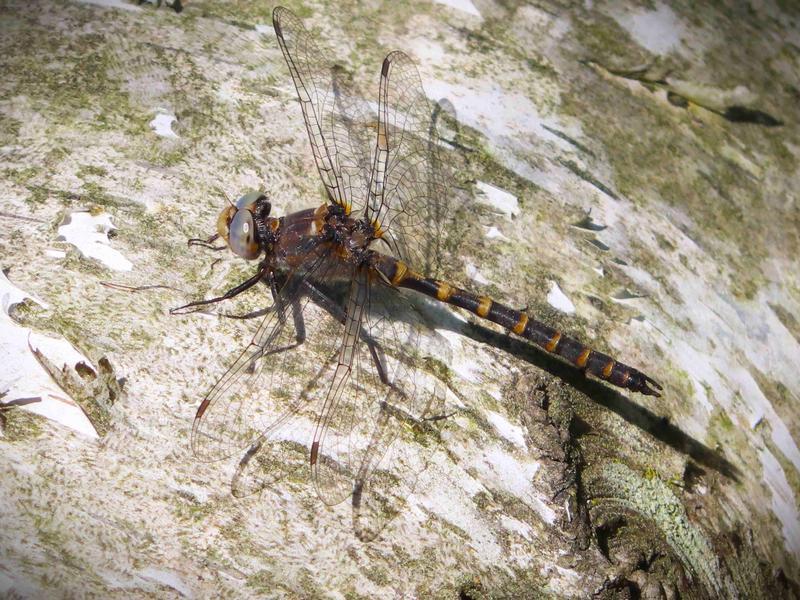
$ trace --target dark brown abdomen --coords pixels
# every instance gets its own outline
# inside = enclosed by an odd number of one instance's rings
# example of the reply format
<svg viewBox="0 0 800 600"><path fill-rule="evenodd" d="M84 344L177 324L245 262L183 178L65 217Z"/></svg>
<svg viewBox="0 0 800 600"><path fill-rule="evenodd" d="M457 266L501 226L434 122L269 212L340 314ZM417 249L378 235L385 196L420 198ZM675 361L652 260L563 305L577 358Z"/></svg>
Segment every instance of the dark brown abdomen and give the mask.
<svg viewBox="0 0 800 600"><path fill-rule="evenodd" d="M414 290L446 303L459 307L491 321L532 342L544 350L559 356L587 372L616 386L649 395L660 396L661 386L654 380L637 370L590 348L520 311L507 307L485 296L478 296L445 282L427 278L413 271L404 263L392 257L375 253L371 260L372 266L392 285Z"/></svg>

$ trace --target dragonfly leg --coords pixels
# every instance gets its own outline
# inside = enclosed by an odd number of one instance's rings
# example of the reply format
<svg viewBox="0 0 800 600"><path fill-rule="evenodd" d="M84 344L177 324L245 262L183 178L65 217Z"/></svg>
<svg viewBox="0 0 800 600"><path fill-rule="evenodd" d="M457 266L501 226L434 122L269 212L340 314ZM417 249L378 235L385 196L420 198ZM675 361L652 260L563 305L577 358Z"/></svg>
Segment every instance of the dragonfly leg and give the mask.
<svg viewBox="0 0 800 600"><path fill-rule="evenodd" d="M284 302L280 294L280 291L286 282L284 277L281 277L271 270L267 277L268 284L270 288L274 303L273 308L278 311L278 316L282 323L285 322ZM298 345L304 343L306 339L306 330L304 321L302 315L302 308L296 296L291 302L290 306L296 334L296 340Z"/></svg>
<svg viewBox="0 0 800 600"><path fill-rule="evenodd" d="M297 299L294 299L291 305L292 313L296 334L296 340L298 344L304 343L306 339L306 330L304 321L302 315L302 308Z"/></svg>
<svg viewBox="0 0 800 600"><path fill-rule="evenodd" d="M379 345L371 341L367 341L368 346L374 363L378 372L379 377L384 384L394 387L392 383L390 382L384 365L383 364L383 353Z"/></svg>
<svg viewBox="0 0 800 600"><path fill-rule="evenodd" d="M211 299L195 301L182 306L170 309L170 314L185 314L197 311L197 307L203 306L220 302L227 300L236 296L255 285L271 272L271 266L265 262L260 265L259 270L256 274L247 280L231 289L222 295Z"/></svg>
<svg viewBox="0 0 800 600"><path fill-rule="evenodd" d="M329 313L341 323L345 325L346 319L345 310L337 304L321 290L311 282L307 281L304 284L311 297L318 305ZM361 337L369 348L372 359L375 365L382 383L388 385L392 385L389 380L385 366L385 360L383 352L379 345L362 328Z"/></svg>
<svg viewBox="0 0 800 600"><path fill-rule="evenodd" d="M243 314L219 313L219 316L226 318L234 319L239 320L247 320L262 317L274 309L275 308L271 306L266 308L253 311Z"/></svg>
<svg viewBox="0 0 800 600"><path fill-rule="evenodd" d="M206 239L196 238L190 238L187 243L188 246L199 246L207 248L214 251L219 251L227 249L229 247L226 245L216 246L212 243L219 238L219 234L215 234Z"/></svg>
<svg viewBox="0 0 800 600"><path fill-rule="evenodd" d="M278 294L279 288L274 271L270 271L265 282L270 288L273 300L273 305L268 307L243 314L219 313L219 316L232 319L245 320L261 317L274 310L281 305L278 299ZM297 319L295 319L295 324L299 332L302 328L302 339L305 340L305 330L303 324L298 325ZM294 308L295 312L299 311L299 304Z"/></svg>

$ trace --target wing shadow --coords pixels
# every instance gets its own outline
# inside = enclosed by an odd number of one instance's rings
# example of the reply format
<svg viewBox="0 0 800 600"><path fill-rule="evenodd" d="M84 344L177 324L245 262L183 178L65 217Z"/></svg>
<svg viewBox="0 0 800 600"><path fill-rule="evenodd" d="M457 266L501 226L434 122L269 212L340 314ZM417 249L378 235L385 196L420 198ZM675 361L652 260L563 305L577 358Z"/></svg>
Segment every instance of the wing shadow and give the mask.
<svg viewBox="0 0 800 600"><path fill-rule="evenodd" d="M714 470L728 478L740 482L741 471L718 452L688 435L667 418L635 402L609 386L585 376L582 371L540 350L533 345L474 322L466 324L454 316L450 310L435 302L425 299L426 313L437 326L500 349L520 359L557 377L590 398L598 404L610 410L625 420L681 453L687 455L698 464Z"/></svg>

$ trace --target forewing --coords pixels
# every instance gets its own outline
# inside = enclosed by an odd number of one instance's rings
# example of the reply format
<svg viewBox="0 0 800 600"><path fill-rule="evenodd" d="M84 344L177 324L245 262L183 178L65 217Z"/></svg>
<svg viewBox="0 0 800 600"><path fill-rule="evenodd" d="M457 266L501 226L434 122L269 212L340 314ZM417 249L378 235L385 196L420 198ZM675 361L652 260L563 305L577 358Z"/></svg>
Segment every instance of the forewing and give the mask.
<svg viewBox="0 0 800 600"><path fill-rule="evenodd" d="M426 465L430 451L435 445L445 393L445 385L437 373L442 373L441 365L446 364L446 345L422 322L403 294L377 281L371 281L367 271L359 271L354 278L348 303L348 316L334 378L326 399L315 436L316 456L312 474L318 494L326 503L334 504L352 493L357 534L366 540L378 532L388 518L399 511Z"/></svg>
<svg viewBox="0 0 800 600"><path fill-rule="evenodd" d="M382 66L379 91L378 132L371 173L366 215L367 219L378 226L383 233L382 238L402 259L429 274L436 273L448 217L452 177L443 158L443 148L439 133L441 110L431 104L425 96L416 66L407 54L397 51L386 56Z"/></svg>
<svg viewBox="0 0 800 600"><path fill-rule="evenodd" d="M311 436L318 407L313 402L321 397L307 391L309 365L321 364L334 353L341 324L321 310L303 293L305 283L310 280L325 279L334 271L337 260L327 254L327 248L317 247L307 258L304 265L293 272L283 286L273 311L265 317L251 341L207 394L196 413L191 436L192 449L199 460L210 461L219 460L243 452L253 444L270 439L279 439L292 444L306 444Z"/></svg>
<svg viewBox="0 0 800 600"><path fill-rule="evenodd" d="M273 13L273 24L285 59L291 73L300 103L315 161L330 200L341 205L349 211L353 208L363 210L369 166L369 149L364 134L369 118L370 111L357 92L352 89L342 71L330 61L331 52L320 48L295 14L283 7L277 7Z"/></svg>

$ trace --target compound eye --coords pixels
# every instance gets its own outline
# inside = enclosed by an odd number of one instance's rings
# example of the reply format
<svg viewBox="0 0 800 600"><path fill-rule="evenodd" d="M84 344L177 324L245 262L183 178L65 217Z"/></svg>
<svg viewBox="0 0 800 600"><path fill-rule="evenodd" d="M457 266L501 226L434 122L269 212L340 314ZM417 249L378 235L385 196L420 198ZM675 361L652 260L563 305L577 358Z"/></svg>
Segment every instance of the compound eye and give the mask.
<svg viewBox="0 0 800 600"><path fill-rule="evenodd" d="M242 196L237 200L236 205L236 209L247 209L251 211L251 212L255 212L255 205L258 200L262 197L262 193L258 191L253 191L255 192L250 192Z"/></svg>
<svg viewBox="0 0 800 600"><path fill-rule="evenodd" d="M239 256L248 260L257 258L260 253L260 247L256 239L256 231L255 224L252 213L248 209L237 210L230 224L229 231L229 245L232 251Z"/></svg>

